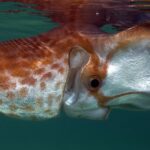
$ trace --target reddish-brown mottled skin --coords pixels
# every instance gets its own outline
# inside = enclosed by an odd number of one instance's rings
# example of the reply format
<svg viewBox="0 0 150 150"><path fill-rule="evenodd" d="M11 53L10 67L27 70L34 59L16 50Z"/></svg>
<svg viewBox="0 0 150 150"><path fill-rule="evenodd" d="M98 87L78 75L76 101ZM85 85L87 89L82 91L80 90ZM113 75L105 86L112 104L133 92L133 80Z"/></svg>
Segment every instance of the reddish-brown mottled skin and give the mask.
<svg viewBox="0 0 150 150"><path fill-rule="evenodd" d="M5 74L6 71L9 74L13 77L21 78L20 79L20 83L24 85L25 84L34 86L35 82L36 84L36 80L33 76L33 75L38 74L42 74L41 81L41 89L42 91L45 87L44 82L46 79L50 79L52 75L51 71L44 73L44 68L39 68L39 63L44 65L51 64L56 61L56 58L60 59L58 58L64 57L64 55L68 56L69 52L69 51L73 46L78 45L79 45L85 49L86 49L89 54L91 54L91 67L88 67L88 68L87 72L85 69L85 73L87 76L89 71L92 74L99 72L102 78L105 78L106 74L106 70L107 66L103 66L102 70L100 71L95 69L100 65L100 62L94 50L89 36L87 36L77 33L75 33L64 28L62 29L57 29L52 32L35 37L21 40L17 40L6 42L0 44L0 61L1 59L0 68L0 90L7 90L16 87L15 82L14 84L12 80L10 80L9 75ZM53 69L63 73L64 68L60 64L54 63L51 67ZM150 29L149 24L145 24L144 27L144 33L146 28ZM8 93L8 97L12 97L12 93ZM127 37L128 36L128 32L123 32L125 33ZM138 28L137 27L136 30L136 34L138 30ZM142 32L142 28L140 28L140 32ZM54 51L54 53L52 56L52 51ZM142 35L147 35L146 33ZM131 32L134 33L134 30ZM129 40L129 36L127 39ZM63 63L67 63L66 61ZM22 94L20 95L24 95L26 94ZM135 38L134 36L131 37ZM58 34L61 33L61 35ZM135 37L138 38L138 36Z"/></svg>
<svg viewBox="0 0 150 150"><path fill-rule="evenodd" d="M41 90L44 90L45 86L45 84L43 81L49 80L52 76L53 74L52 70L56 70L61 73L64 73L64 69L62 65L63 64L54 63L58 60L63 57L68 55L69 53L70 48L71 48L76 45L80 45L86 49L89 53L93 53L92 45L91 44L88 39L81 35L77 33L72 33L72 32L65 29L57 29L49 33L40 35L41 36L26 39L9 41L10 42L4 42L0 44L0 57L1 61L0 66L0 90L8 90L16 87L15 82L16 81L11 80L10 77L18 78L20 83L20 84L25 85L34 86L38 79L34 78L34 75L41 75ZM47 65L51 65L51 70L45 72L45 68L40 66L45 66ZM25 95L25 92L20 92L24 94L19 94L21 95ZM12 93L7 96L11 97ZM66 59L63 63L67 63ZM57 34L61 33L61 35Z"/></svg>
<svg viewBox="0 0 150 150"><path fill-rule="evenodd" d="M34 112L33 118L37 114L41 115L41 109L44 117L48 113L49 117L56 116L60 107L63 93L63 85L65 81L60 80L66 80L65 75L68 65L68 56L72 47L79 46L86 50L90 57L89 61L81 75L81 78L85 83L92 74L99 76L103 81L107 74L107 64L116 51L111 49L107 56L106 63L102 64L101 57L95 49L94 41L100 39L99 50L104 50L100 48L103 44L109 42L109 40L120 43L120 47L130 41L128 40L134 41L140 36L136 36L142 33L143 36L149 38L146 31L149 33L150 24L148 23L135 28L130 31L126 31L116 36L112 36L101 34L99 27L107 23L117 26L120 29L125 29L136 24L134 18L138 16L141 12L136 6L132 5L132 9L130 4L128 3L134 0L123 0L119 1L115 0L106 0L105 2L102 0L11 0L14 2L21 2L29 4L37 4L36 9L44 11L44 15L50 17L54 21L60 23L61 27L56 28L47 33L34 37L23 39L9 41L0 43L0 92L4 94L4 99L0 100L0 105L8 101L14 101L9 105L9 109L4 110L3 113L5 113L17 116L21 112ZM113 97L107 97L96 91L88 91L95 96L101 106L103 105L109 100L113 99ZM23 101L21 104L19 100L16 105L15 99L24 100L27 98L25 106ZM54 80L53 76L58 75L55 79L57 82L51 82ZM7 2L10 0L0 0L0 2ZM123 37L127 37L127 42ZM31 88L34 92L32 96ZM59 75L61 75L63 76L59 79ZM34 87L38 91L34 91ZM32 103L28 103L29 99ZM56 92L54 95L53 90ZM105 38L101 38L104 35ZM60 88L62 90L58 92ZM123 15L118 15L122 13ZM30 114L28 116L32 117ZM130 38L131 33L132 37ZM6 94L7 100L5 97Z"/></svg>

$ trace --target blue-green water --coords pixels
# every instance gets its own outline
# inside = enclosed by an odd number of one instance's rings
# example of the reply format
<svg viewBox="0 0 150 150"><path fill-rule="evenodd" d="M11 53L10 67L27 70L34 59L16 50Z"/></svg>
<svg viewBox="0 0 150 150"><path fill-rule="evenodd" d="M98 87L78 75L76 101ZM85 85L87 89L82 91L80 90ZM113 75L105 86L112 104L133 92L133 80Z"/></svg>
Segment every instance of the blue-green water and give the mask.
<svg viewBox="0 0 150 150"><path fill-rule="evenodd" d="M107 121L93 121L69 118L63 114L62 114L56 118L50 120L39 122L17 120L3 116L0 117L0 150L150 150L150 112L132 112L120 110L113 110ZM33 10L26 10L20 13L14 14L9 14L2 12L0 14L0 40L6 40L15 38L35 35L41 32L45 32L58 25L53 23L47 18L40 16L28 14L28 11L35 11ZM0 4L0 10L15 9L16 6L11 3L6 4Z"/></svg>

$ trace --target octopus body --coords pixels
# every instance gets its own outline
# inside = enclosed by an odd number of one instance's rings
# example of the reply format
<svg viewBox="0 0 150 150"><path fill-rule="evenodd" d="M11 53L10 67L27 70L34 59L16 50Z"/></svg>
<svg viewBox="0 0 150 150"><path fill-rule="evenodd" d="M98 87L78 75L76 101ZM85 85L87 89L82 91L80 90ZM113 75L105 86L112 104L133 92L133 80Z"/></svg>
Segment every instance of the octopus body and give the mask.
<svg viewBox="0 0 150 150"><path fill-rule="evenodd" d="M101 1L79 0L68 1L68 0L61 1L59 5L52 0L46 0L41 2L41 0L13 0L16 2L20 2L32 4L37 4L37 9L45 11L47 16L51 17L55 21L59 22L62 26L55 29L47 33L42 34L36 37L8 41L0 43L0 112L7 115L20 118L33 119L47 119L58 115L60 110L63 105L67 114L71 116L88 118L89 119L106 119L111 109L115 107L124 107L130 105L140 108L149 109L149 107L146 107L149 100L150 84L150 76L149 67L143 66L150 63L149 49L150 41L150 22L141 24L139 19L136 23L134 17L141 15L147 15L147 10L142 11L143 6L129 5L131 1L123 0L121 2L113 1L107 1L102 3ZM116 26L121 30L125 30L114 35L110 35L100 32L98 27L106 23L111 23ZM116 16L116 8L125 13L125 15ZM139 67L144 73L137 76L135 74ZM124 23L122 19L126 19L129 13L132 15ZM132 80L134 84L129 84L127 80ZM133 70L128 67L127 63L133 67ZM60 13L63 13L64 17L60 17ZM145 99L144 104L142 103L142 99ZM8 2L5 0L0 0L2 2ZM123 72L125 68L128 72ZM134 74L134 78L129 78ZM139 25L135 25L138 21ZM140 52L141 56L137 55ZM122 86L119 85L122 81ZM135 98L139 101L134 101ZM146 1L149 6L148 1Z"/></svg>
<svg viewBox="0 0 150 150"><path fill-rule="evenodd" d="M53 117L58 115L60 108L62 104L62 99L64 87L66 81L68 69L68 59L69 51L74 45L78 45L80 43L83 47L87 47L87 50L91 46L87 40L77 34L71 35L67 33L65 29L56 29L52 35L51 31L50 33L39 35L41 36L26 39L4 42L0 44L0 55L1 59L0 68L0 111L5 114L16 117L31 119L44 119ZM63 36L59 36L60 31Z"/></svg>
<svg viewBox="0 0 150 150"><path fill-rule="evenodd" d="M57 115L60 109L62 95L65 79L66 81L66 75L67 61L66 63L67 56L60 51L57 51L57 49L49 46L49 42L45 42L44 40L39 38L23 40L3 43L0 47L0 55L1 59L0 70L1 70L0 77L0 108L2 113L13 115L24 118L48 118ZM66 51L66 49L63 50Z"/></svg>

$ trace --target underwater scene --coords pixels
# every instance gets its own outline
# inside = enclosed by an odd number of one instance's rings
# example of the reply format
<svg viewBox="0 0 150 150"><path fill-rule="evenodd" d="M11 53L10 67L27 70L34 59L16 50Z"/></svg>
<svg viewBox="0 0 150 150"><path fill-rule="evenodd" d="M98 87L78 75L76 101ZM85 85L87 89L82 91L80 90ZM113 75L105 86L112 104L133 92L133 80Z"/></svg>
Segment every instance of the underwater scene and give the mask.
<svg viewBox="0 0 150 150"><path fill-rule="evenodd" d="M124 11L126 4L126 0L121 1L122 4L114 3L107 4L107 13L102 14L108 19L98 17L98 20L91 15L96 9L96 16L100 16L98 0L94 0L84 8L81 14L70 16L66 12L68 8L66 5L66 11L54 5L54 11L56 8L56 14L51 12L44 4L45 0L40 7L21 3L17 0L17 2L0 0L0 71L0 111L2 114L0 116L0 150L150 150L150 144L150 68L150 26L149 22L150 16L150 2L145 0L144 5L141 5L141 1L138 1L138 11L129 10L127 14ZM34 68L34 64L37 68L42 63L48 70L47 60L49 64L49 56L52 61L56 61L51 56L54 52L49 49L50 45L58 51L57 63L55 63L50 68L56 71L51 75L49 71L40 78L40 81L37 77L35 82L30 78L26 78L22 80L16 80L28 75L21 68L30 65L30 69L36 72L42 71ZM5 93L8 85L1 82L4 81L2 74L12 71L13 81L20 82L18 86L14 87L12 82L8 82L12 91ZM91 46L89 40L95 46L96 54L101 53L98 59L105 58L109 48L113 50L108 55L108 67L105 68L105 59L101 59L102 64L98 64L96 55L92 58L95 53L91 52ZM91 63L92 73L100 71L100 78L94 74L87 84L88 76L84 75L88 73L88 68L84 67ZM68 64L69 62L69 70L67 76L64 72L66 57L61 62L62 52L69 54ZM26 60L21 63L14 61L14 56L18 61L20 56ZM56 0L57 5L63 6L63 0ZM122 45L116 46L119 51L114 50L115 44L119 41ZM67 44L70 44L71 52L65 51ZM39 50L43 46L50 54ZM97 69L93 62L97 64L103 68ZM81 16L83 12L88 14L87 17ZM19 72L13 69L19 65ZM120 10L121 15L115 12L116 9ZM23 87L15 93L15 90L23 85ZM75 4L79 5L80 0L76 0ZM59 62L64 68L57 67ZM71 8L71 13L75 14L76 12ZM2 67L3 62L8 69ZM114 7L112 13L108 10ZM54 81L49 81L52 75ZM55 93L49 96L49 91ZM104 47L105 53L100 52ZM61 97L64 101L56 100ZM55 39L49 44L47 41ZM31 100L34 96L37 101ZM119 75L115 69L118 67ZM40 11L45 9L47 13ZM84 72L80 76L78 72ZM141 52L140 48L146 49ZM92 62L88 61L90 56ZM25 61L25 65L21 66L18 64L24 64ZM74 50L80 52L76 54ZM58 94L63 92L63 96ZM37 0L38 5L41 1ZM18 52L22 49L23 53ZM131 41L132 45L127 43ZM106 68L109 70L105 73ZM122 79L129 80L126 82ZM27 0L19 0L23 2ZM102 12L106 12L105 8ZM85 49L89 54L85 53ZM93 72L92 68L96 68ZM100 88L102 92L98 92ZM17 44L17 51L15 49ZM59 46L61 50L57 49ZM35 83L36 81L41 84ZM48 82L51 82L50 86Z"/></svg>

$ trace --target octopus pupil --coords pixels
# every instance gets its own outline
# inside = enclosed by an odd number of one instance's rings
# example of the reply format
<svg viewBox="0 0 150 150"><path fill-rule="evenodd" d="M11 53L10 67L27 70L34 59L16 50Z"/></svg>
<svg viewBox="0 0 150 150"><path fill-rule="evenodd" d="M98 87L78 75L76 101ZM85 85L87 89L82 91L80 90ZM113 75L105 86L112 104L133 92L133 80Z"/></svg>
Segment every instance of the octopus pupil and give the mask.
<svg viewBox="0 0 150 150"><path fill-rule="evenodd" d="M100 80L94 79L92 80L91 81L91 87L95 88L99 87L100 84L99 81Z"/></svg>

